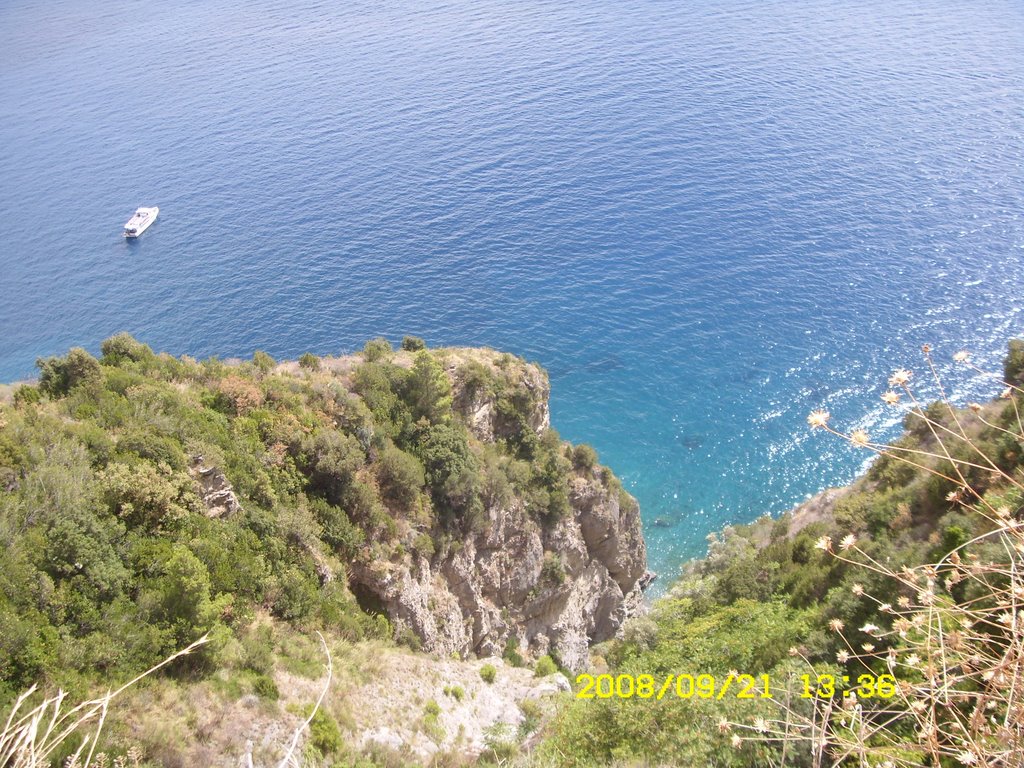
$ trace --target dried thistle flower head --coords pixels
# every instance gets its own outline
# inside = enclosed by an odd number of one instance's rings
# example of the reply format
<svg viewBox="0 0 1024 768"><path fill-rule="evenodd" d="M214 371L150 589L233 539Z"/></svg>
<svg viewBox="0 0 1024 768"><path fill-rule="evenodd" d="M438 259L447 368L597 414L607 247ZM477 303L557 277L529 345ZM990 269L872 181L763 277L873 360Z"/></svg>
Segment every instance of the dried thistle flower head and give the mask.
<svg viewBox="0 0 1024 768"><path fill-rule="evenodd" d="M969 402L968 407L971 411L976 413L981 411L982 407L979 403L975 402Z"/></svg>
<svg viewBox="0 0 1024 768"><path fill-rule="evenodd" d="M890 390L882 394L881 398L886 404L893 405L897 405L900 400L900 394L894 391Z"/></svg>
<svg viewBox="0 0 1024 768"><path fill-rule="evenodd" d="M870 439L868 433L862 429L855 429L850 435L850 440L853 445L860 447L864 447L868 445Z"/></svg>
<svg viewBox="0 0 1024 768"><path fill-rule="evenodd" d="M888 381L890 386L904 386L908 383L912 376L912 372L906 369L901 368L894 371Z"/></svg>
<svg viewBox="0 0 1024 768"><path fill-rule="evenodd" d="M956 352L953 356L953 360L956 362L967 362L970 358L970 354L967 350L963 350Z"/></svg>
<svg viewBox="0 0 1024 768"><path fill-rule="evenodd" d="M841 540L840 545L840 549L845 551L853 547L856 543L856 536L852 534L848 534Z"/></svg>
<svg viewBox="0 0 1024 768"><path fill-rule="evenodd" d="M931 350L931 345L927 343L924 343L921 348L923 353L926 355L930 354Z"/></svg>
<svg viewBox="0 0 1024 768"><path fill-rule="evenodd" d="M832 538L826 535L818 539L815 544L815 548L823 551L830 552L832 551Z"/></svg>
<svg viewBox="0 0 1024 768"><path fill-rule="evenodd" d="M829 621L829 627L832 631L837 632L841 632L844 627L843 621L837 618L834 618Z"/></svg>
<svg viewBox="0 0 1024 768"><path fill-rule="evenodd" d="M827 426L831 414L828 411L821 409L817 409L810 413L807 418L808 424L813 428L822 428Z"/></svg>

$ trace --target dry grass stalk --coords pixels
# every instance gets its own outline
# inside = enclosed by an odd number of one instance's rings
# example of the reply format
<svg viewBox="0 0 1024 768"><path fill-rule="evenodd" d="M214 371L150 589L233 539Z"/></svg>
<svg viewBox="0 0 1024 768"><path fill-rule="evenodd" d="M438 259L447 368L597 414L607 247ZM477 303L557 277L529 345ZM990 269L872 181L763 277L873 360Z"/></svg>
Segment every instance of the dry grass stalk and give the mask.
<svg viewBox="0 0 1024 768"><path fill-rule="evenodd" d="M923 421L935 447L927 450L873 442L863 430L842 431L829 427L829 413L817 410L807 418L812 428L821 429L850 442L954 483L959 487L946 499L980 516L989 529L932 563L897 570L871 557L850 533L836 545L827 535L816 546L850 565L882 575L891 585L884 596L869 595L860 584L853 587L855 596L874 602L878 619L859 628L861 643L851 640L840 619L829 624L845 645L835 660L852 673L891 674L897 680L892 697L845 697L816 699L810 718L778 700L780 718L728 725L736 745L740 734L802 747L814 766L857 766L861 768L923 768L927 766L975 766L987 768L1020 768L1024 763L1024 525L1006 505L998 505L966 479L972 470L984 470L992 485L1015 492L1024 491L1024 476L1003 471L975 442L970 419L1024 443L1024 427L1018 402L1024 390L1005 381L1002 398L1012 402L1017 424L1008 429L989 420L982 406L970 403L966 414L950 404L928 347L923 349L932 378L937 384L950 421L946 424L933 419L913 394L910 371L897 370L888 382L893 389L881 398L893 406L905 395L915 408L910 412ZM792 649L813 675L814 668L798 649ZM955 360L967 363L968 355L959 352Z"/></svg>
<svg viewBox="0 0 1024 768"><path fill-rule="evenodd" d="M100 697L80 703L70 709L66 708L66 693L60 690L54 695L45 697L41 702L29 708L27 702L37 690L37 686L33 686L19 696L10 711L0 736L0 766L7 768L48 768L56 750L75 734L82 734L82 740L76 751L68 759L68 764L88 768L92 765L96 747L112 701L127 689L149 675L208 642L208 635L203 637L117 688Z"/></svg>

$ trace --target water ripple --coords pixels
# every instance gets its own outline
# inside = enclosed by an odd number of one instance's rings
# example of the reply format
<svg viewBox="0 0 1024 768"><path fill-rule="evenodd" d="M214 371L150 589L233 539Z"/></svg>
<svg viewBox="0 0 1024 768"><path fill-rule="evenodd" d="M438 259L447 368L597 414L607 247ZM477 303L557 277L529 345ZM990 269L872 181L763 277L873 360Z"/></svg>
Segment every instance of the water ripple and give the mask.
<svg viewBox="0 0 1024 768"><path fill-rule="evenodd" d="M487 344L535 358L552 370L554 420L567 437L593 443L643 503L654 568L670 572L718 526L783 508L825 485L845 481L861 467L862 456L805 432L806 411L826 405L840 423L892 435L899 420L876 399L892 366L916 364L915 349L927 340L946 353L970 346L984 366L997 366L1007 336L1024 333L1020 296L1024 294L1024 10L1013 2L869 1L852 6L826 1L502 3L435 0L413 4L263 0L241 5L220 0L146 6L146 22L125 35L124 20L140 10L139 0L11 2L0 7L0 236L0 380L31 374L33 359L127 329L161 349L196 355L247 356L257 347L283 357L351 349L371 336L416 333L437 344ZM139 204L160 204L161 221L136 243L122 242L118 225ZM949 383L962 398L990 394L991 384L951 370Z"/></svg>

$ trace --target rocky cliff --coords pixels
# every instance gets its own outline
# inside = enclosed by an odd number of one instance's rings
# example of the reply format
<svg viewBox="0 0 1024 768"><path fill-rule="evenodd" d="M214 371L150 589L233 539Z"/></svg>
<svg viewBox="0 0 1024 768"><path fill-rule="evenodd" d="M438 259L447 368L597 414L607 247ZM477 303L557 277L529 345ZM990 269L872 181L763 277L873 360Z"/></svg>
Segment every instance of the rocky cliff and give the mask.
<svg viewBox="0 0 1024 768"><path fill-rule="evenodd" d="M235 633L239 617L263 611L275 622L338 632L349 640L394 638L441 656L503 656L515 663L549 653L574 670L586 665L588 644L614 636L627 616L642 609L646 562L637 504L588 446L571 446L550 427L548 375L513 355L478 349L427 349L421 339L407 338L399 350L383 339L371 340L359 353L280 363L260 351L249 361L196 360L159 354L124 333L103 341L99 360L81 347L41 361L39 381L0 391L0 519L10 518L26 559L12 572L0 561L0 583L53 585L54 609L26 588L0 594L0 605L22 623L12 657L35 660L0 667L0 688L26 688L41 674L60 682L67 657L79 659L83 671L101 667L91 640L76 633L115 613L122 618L117 658L154 662L206 632ZM39 656L31 637L63 637L66 649ZM80 607L75 617L55 607L66 599ZM121 677L138 673L126 660Z"/></svg>
<svg viewBox="0 0 1024 768"><path fill-rule="evenodd" d="M529 658L551 652L569 669L578 670L587 666L589 644L612 638L628 617L643 610L642 591L653 577L646 570L646 551L637 504L607 469L594 465L575 466L568 477L568 510L556 519L534 514L521 494L486 502L482 523L433 552L416 549L416 531L409 530L399 557L362 559L351 565L350 582L357 595L379 602L400 633L409 629L421 640L424 650L445 655L500 655L508 647ZM468 363L492 376L499 372L497 353L464 350L447 356L445 370L452 383L454 408L481 447L510 438L516 418L539 438L549 430L548 381L543 371L532 365L516 365L510 390L518 395L518 407L510 409L493 391L473 386L465 373ZM430 539L443 542L445 536L435 529ZM565 442L562 449L571 456L571 447Z"/></svg>
<svg viewBox="0 0 1024 768"><path fill-rule="evenodd" d="M157 675L120 708L109 734L130 734L130 744L113 741L114 755L141 748L150 764L233 766L250 754L257 765L279 765L305 712L331 681L305 755L320 750L336 764L363 750L402 765L473 755L498 742L508 747L537 731L556 706L548 697L569 687L560 674L538 679L524 664L548 652L572 670L588 665L588 644L614 636L627 616L641 610L646 561L637 505L590 448L563 442L549 424L549 382L543 370L511 355L475 349L431 349L409 337L397 351L385 339L372 340L359 353L279 363L260 351L249 361L174 359L122 334L103 341L100 359L81 348L39 362L39 381L0 390L0 522L10 534L0 565L0 695L39 685L105 689L152 667L202 636L218 638L165 676ZM395 647L392 638L441 658ZM330 676L320 664L333 659Z"/></svg>

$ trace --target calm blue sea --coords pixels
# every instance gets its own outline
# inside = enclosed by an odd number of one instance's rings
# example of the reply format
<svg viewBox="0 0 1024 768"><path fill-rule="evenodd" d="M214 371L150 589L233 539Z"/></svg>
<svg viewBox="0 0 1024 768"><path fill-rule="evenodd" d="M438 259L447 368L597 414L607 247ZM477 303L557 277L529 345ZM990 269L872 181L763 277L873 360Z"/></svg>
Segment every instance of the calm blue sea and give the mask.
<svg viewBox="0 0 1024 768"><path fill-rule="evenodd" d="M826 406L839 423L891 435L899 419L877 400L894 366L920 367L919 344L932 342L958 395L992 395L995 386L946 364L964 346L984 365L996 366L1009 336L1024 333L1024 5L1011 0L717 0L317 2L299 0L3 1L0 15L0 381L32 375L34 359L125 330L174 354L248 356L259 347L280 358L352 350L372 336L422 335L433 345L490 345L538 360L552 373L554 422L565 437L594 444L642 503L652 566L669 577L683 559L703 552L708 531L783 509L824 487L850 480L865 457L805 428L807 411ZM120 227L138 205L160 205L160 220L137 243L122 240Z"/></svg>

